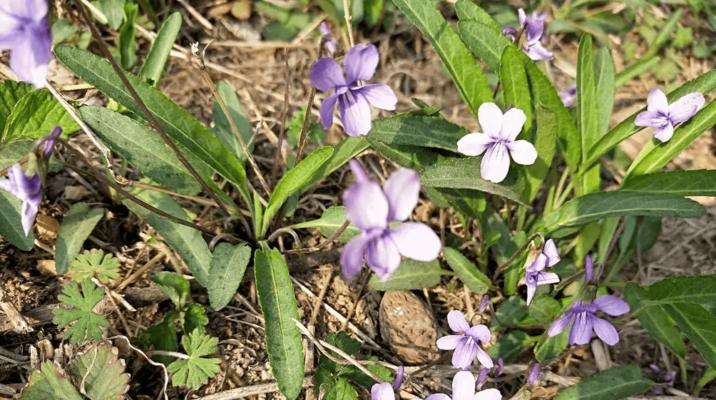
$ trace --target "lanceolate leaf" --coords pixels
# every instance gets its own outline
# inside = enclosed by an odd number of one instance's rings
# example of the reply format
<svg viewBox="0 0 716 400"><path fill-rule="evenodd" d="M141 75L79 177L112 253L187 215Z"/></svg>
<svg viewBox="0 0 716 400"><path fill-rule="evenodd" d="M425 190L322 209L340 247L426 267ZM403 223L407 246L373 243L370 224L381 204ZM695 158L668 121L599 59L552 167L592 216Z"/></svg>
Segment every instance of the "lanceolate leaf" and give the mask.
<svg viewBox="0 0 716 400"><path fill-rule="evenodd" d="M699 304L709 309L716 310L716 275L702 275L700 276L688 276L674 277L657 282L648 287L648 301L642 301L642 306L648 306L681 303L686 303Z"/></svg>
<svg viewBox="0 0 716 400"><path fill-rule="evenodd" d="M528 187L529 192L527 198L527 202L531 202L537 195L542 186L551 166L556 151L557 139L557 134L559 127L559 120L557 114L548 109L538 107L536 110L536 130L534 144L537 151L537 159L533 165L526 167Z"/></svg>
<svg viewBox="0 0 716 400"><path fill-rule="evenodd" d="M514 46L507 46L502 54L499 71L500 81L503 88L503 97L505 109L514 107L523 110L526 116L526 120L523 128L523 132L530 132L532 121L532 103L528 81L524 65L524 57L522 52Z"/></svg>
<svg viewBox="0 0 716 400"><path fill-rule="evenodd" d="M483 72L457 34L437 9L437 0L393 0L393 2L400 10L421 32L431 44L441 59L465 101L475 115L481 103L492 101L492 95L485 76Z"/></svg>
<svg viewBox="0 0 716 400"><path fill-rule="evenodd" d="M474 20L493 29L496 32L500 32L501 28L497 22L486 11L480 7L472 0L458 0L455 7L457 15L460 20Z"/></svg>
<svg viewBox="0 0 716 400"><path fill-rule="evenodd" d="M610 51L607 47L602 47L597 49L594 55L594 65L596 85L597 111L597 138L601 138L609 129L609 124L613 109L613 105L615 96L615 75L614 66Z"/></svg>
<svg viewBox="0 0 716 400"><path fill-rule="evenodd" d="M369 285L372 289L382 291L409 290L414 290L433 287L439 284L443 273L437 260L429 262L421 262L408 259L403 259L398 269L393 273L389 279L385 281L381 281L375 275L369 280Z"/></svg>
<svg viewBox="0 0 716 400"><path fill-rule="evenodd" d="M359 136L361 137L350 137L342 140L334 146L334 150L331 156L312 176L309 182L308 182L301 188L301 192L308 190L311 186L328 176L349 161L357 156L369 147L368 141L365 137Z"/></svg>
<svg viewBox="0 0 716 400"><path fill-rule="evenodd" d="M491 280L471 262L457 250L446 246L443 250L445 259L450 267L465 285L473 292L477 294L485 294L491 287Z"/></svg>
<svg viewBox="0 0 716 400"><path fill-rule="evenodd" d="M295 400L301 391L304 375L304 356L301 335L294 321L299 319L295 296L286 262L282 254L276 249L264 249L255 251L254 262L254 271L257 290L265 323L265 329L268 354L272 372L278 383L279 389L288 400Z"/></svg>
<svg viewBox="0 0 716 400"><path fill-rule="evenodd" d="M682 303L663 306L675 321L681 330L689 339L706 361L711 368L716 368L716 317L712 312L697 304L691 304Z"/></svg>
<svg viewBox="0 0 716 400"><path fill-rule="evenodd" d="M322 214L321 218L292 225L291 229L299 229L318 228L323 236L329 237L333 235L338 229L342 227L347 220L345 207L341 206L334 206L326 209ZM354 225L349 225L336 239L337 241L345 243L353 237L360 234L360 230Z"/></svg>
<svg viewBox="0 0 716 400"><path fill-rule="evenodd" d="M7 118L2 135L2 141L8 141L25 138L26 139L38 139L47 135L54 127L58 126L62 128L65 135L78 130L78 126L63 107L51 94L47 89L40 89L28 93L19 100Z"/></svg>
<svg viewBox="0 0 716 400"><path fill-rule="evenodd" d="M251 257L251 248L246 245L238 245L234 246L226 243L221 243L215 248L209 272L208 283L207 289L211 307L215 310L219 310L226 306L231 300L235 294L243 278L246 268Z"/></svg>
<svg viewBox="0 0 716 400"><path fill-rule="evenodd" d="M474 56L485 62L493 71L498 71L500 62L501 56L505 48L513 45L508 39L497 30L476 20L461 20L458 24L458 29L460 36Z"/></svg>
<svg viewBox="0 0 716 400"><path fill-rule="evenodd" d="M69 265L81 250L82 246L104 214L104 210L100 208L91 208L85 203L76 203L70 209L64 217L61 224L56 245L55 267L58 274L64 274L67 270Z"/></svg>
<svg viewBox="0 0 716 400"><path fill-rule="evenodd" d="M661 194L617 191L619 192L601 192L582 196L568 202L558 209L544 216L540 226L551 232L560 228L580 225L610 217L634 215L653 216L669 216L686 218L702 216L705 211L701 205L691 200L667 194Z"/></svg>
<svg viewBox="0 0 716 400"><path fill-rule="evenodd" d="M653 386L653 382L643 377L641 371L638 366L632 365L616 367L595 374L576 385L562 390L555 400L609 400L622 399L645 392Z"/></svg>
<svg viewBox="0 0 716 400"><path fill-rule="evenodd" d="M0 83L0 132L2 132L8 117L19 100L28 93L34 90L34 87L30 84L18 82L10 80L6 80Z"/></svg>
<svg viewBox="0 0 716 400"><path fill-rule="evenodd" d="M34 140L19 140L6 144L0 145L0 170L3 170L16 163L31 152L35 142Z"/></svg>
<svg viewBox="0 0 716 400"><path fill-rule="evenodd" d="M580 139L583 164L588 150L599 139L598 112L599 108L596 89L596 83L592 42L591 36L584 34L580 40L578 56L577 77L577 117ZM599 189L600 177L598 165L585 172L579 179L574 190L580 195L589 194Z"/></svg>
<svg viewBox="0 0 716 400"><path fill-rule="evenodd" d="M681 196L716 196L716 170L688 170L686 171L675 171L659 172L645 175L635 176L627 181L623 186L621 190L626 191L637 191L645 193L666 193Z"/></svg>
<svg viewBox="0 0 716 400"><path fill-rule="evenodd" d="M635 284L630 282L626 287L624 293L625 300L629 303L634 315L638 318L643 328L653 337L668 347L680 358L684 358L686 354L686 350L685 345L680 333L676 328L673 322L662 306L657 305L651 306L644 306L643 304L649 301L647 291Z"/></svg>
<svg viewBox="0 0 716 400"><path fill-rule="evenodd" d="M174 12L164 21L155 38L145 61L140 70L139 76L151 85L156 87L160 79L173 46L182 24L182 18L180 12Z"/></svg>
<svg viewBox="0 0 716 400"><path fill-rule="evenodd" d="M406 145L447 150L457 153L457 141L469 132L465 128L449 122L440 116L430 116L411 114L404 114L389 118L381 119L374 121L372 130L369 135L369 141L379 141L388 145Z"/></svg>
<svg viewBox="0 0 716 400"><path fill-rule="evenodd" d="M221 98L229 112L230 117L225 114L217 99L213 105L214 130L219 138L234 152L239 159L244 160L246 159L241 143L236 136L233 126L229 119L232 118L235 125L244 142L251 152L252 148L251 141L253 134L253 129L251 123L246 116L240 101L233 87L227 82L222 80L217 83L217 94Z"/></svg>
<svg viewBox="0 0 716 400"><path fill-rule="evenodd" d="M0 235L17 248L24 251L29 251L33 248L34 242L34 236L32 231L26 236L21 225L21 201L6 191L0 190Z"/></svg>

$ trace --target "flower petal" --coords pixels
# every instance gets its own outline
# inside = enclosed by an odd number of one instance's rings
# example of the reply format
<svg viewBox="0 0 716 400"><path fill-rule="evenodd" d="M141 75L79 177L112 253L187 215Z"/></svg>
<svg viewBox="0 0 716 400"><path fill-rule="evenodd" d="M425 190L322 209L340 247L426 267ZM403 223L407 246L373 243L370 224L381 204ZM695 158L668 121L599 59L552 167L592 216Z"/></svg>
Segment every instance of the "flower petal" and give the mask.
<svg viewBox="0 0 716 400"><path fill-rule="evenodd" d="M454 350L457 346L461 340L465 339L464 335L447 335L442 337L437 340L437 345L438 349L445 350Z"/></svg>
<svg viewBox="0 0 716 400"><path fill-rule="evenodd" d="M525 140L517 140L506 145L509 150L511 158L517 163L523 165L530 165L534 164L537 158L537 152L533 144Z"/></svg>
<svg viewBox="0 0 716 400"><path fill-rule="evenodd" d="M537 288L537 284L534 282L525 281L526 289L526 305L530 305L535 293Z"/></svg>
<svg viewBox="0 0 716 400"><path fill-rule="evenodd" d="M523 110L516 108L510 108L504 113L500 134L500 138L505 140L514 141L521 131L526 121L526 116Z"/></svg>
<svg viewBox="0 0 716 400"><path fill-rule="evenodd" d="M607 314L611 316L619 316L628 313L630 309L629 305L624 301L616 296L608 295L604 295L594 300L593 303L598 309Z"/></svg>
<svg viewBox="0 0 716 400"><path fill-rule="evenodd" d="M703 94L697 92L693 92L679 98L669 106L669 116L673 124L677 124L685 122L695 115L698 111L706 103Z"/></svg>
<svg viewBox="0 0 716 400"><path fill-rule="evenodd" d="M310 72L310 78L312 85L321 91L327 91L341 86L345 86L346 84L345 78L339 64L334 59L327 57L323 57L316 61L313 65Z"/></svg>
<svg viewBox="0 0 716 400"><path fill-rule="evenodd" d="M502 395L498 389L493 388L489 388L481 391L475 394L472 400L500 400L502 399Z"/></svg>
<svg viewBox="0 0 716 400"><path fill-rule="evenodd" d="M390 237L397 247L400 254L408 258L418 261L423 261L425 262L435 260L438 256L442 247L440 239L426 224L409 222L402 224L396 228L390 230Z"/></svg>
<svg viewBox="0 0 716 400"><path fill-rule="evenodd" d="M478 346L476 349L476 356L478 360L484 367L489 368L493 368L494 364L490 356L483 349Z"/></svg>
<svg viewBox="0 0 716 400"><path fill-rule="evenodd" d="M46 85L49 63L52 57L51 48L51 40L49 27L45 27L44 31L31 28L25 34L15 45L11 50L10 59L10 66L21 81L32 83L35 87L40 88Z"/></svg>
<svg viewBox="0 0 716 400"><path fill-rule="evenodd" d="M596 334L602 341L608 345L613 346L619 342L619 336L617 331L615 327L609 322L601 318L593 317L593 329Z"/></svg>
<svg viewBox="0 0 716 400"><path fill-rule="evenodd" d="M555 273L551 272L540 272L537 276L537 285L545 285L558 283L560 280L559 276Z"/></svg>
<svg viewBox="0 0 716 400"><path fill-rule="evenodd" d="M457 143L457 148L459 153L469 156L477 156L483 153L495 140L487 134L477 132L464 135Z"/></svg>
<svg viewBox="0 0 716 400"><path fill-rule="evenodd" d="M339 97L339 106L340 116L346 132L349 136L363 136L368 134L372 125L372 118L370 105L365 97L361 93L349 91Z"/></svg>
<svg viewBox="0 0 716 400"><path fill-rule="evenodd" d="M654 137L661 142L664 143L670 140L673 135L674 131L674 127L671 123L667 123L667 124L661 127L656 127Z"/></svg>
<svg viewBox="0 0 716 400"><path fill-rule="evenodd" d="M529 44L524 50L525 54L533 61L538 61L549 60L553 58L553 52L547 49L537 40Z"/></svg>
<svg viewBox="0 0 716 400"><path fill-rule="evenodd" d="M345 246L341 255L341 260L342 274L346 279L351 280L355 278L360 272L362 268L365 254L368 244L372 238L368 235L362 234L351 239Z"/></svg>
<svg viewBox="0 0 716 400"><path fill-rule="evenodd" d="M377 383L372 386L371 391L371 400L395 400L395 395L393 389L391 385L387 383Z"/></svg>
<svg viewBox="0 0 716 400"><path fill-rule="evenodd" d="M396 96L392 89L385 84L379 83L372 84L367 84L354 90L361 93L373 107L385 110L395 110L398 101Z"/></svg>
<svg viewBox="0 0 716 400"><path fill-rule="evenodd" d="M37 214L39 209L39 203L35 203L28 201L22 202L21 213L21 223L24 232L26 236L29 235L32 230L35 220Z"/></svg>
<svg viewBox="0 0 716 400"><path fill-rule="evenodd" d="M482 159L480 172L483 179L496 183L502 182L509 172L510 160L507 148L502 142L497 142L488 148Z"/></svg>
<svg viewBox="0 0 716 400"><path fill-rule="evenodd" d="M558 335L563 332L565 328L569 325L573 317L571 313L567 312L561 317L553 322L550 326L548 330L548 336L552 337Z"/></svg>
<svg viewBox="0 0 716 400"><path fill-rule="evenodd" d="M374 239L369 243L366 255L366 262L381 281L386 281L399 266L401 259L398 249L388 235L384 235Z"/></svg>
<svg viewBox="0 0 716 400"><path fill-rule="evenodd" d="M667 115L669 110L668 100L664 92L658 88L654 88L649 92L647 99L647 111L658 112Z"/></svg>
<svg viewBox="0 0 716 400"><path fill-rule="evenodd" d="M470 327L467 321L465 315L461 311L457 310L453 310L448 313L447 318L450 329L454 332L459 333L463 333L467 331Z"/></svg>
<svg viewBox="0 0 716 400"><path fill-rule="evenodd" d="M482 344L489 343L491 334L487 326L480 324L481 325L476 325L470 328L466 332L466 334L472 337L478 341Z"/></svg>
<svg viewBox="0 0 716 400"><path fill-rule="evenodd" d="M558 249L553 239L550 239L545 242L542 253L547 257L547 266L551 267L557 264L561 259L559 254Z"/></svg>
<svg viewBox="0 0 716 400"><path fill-rule="evenodd" d="M338 100L339 94L332 94L323 100L320 107L320 118L322 126L325 130L329 129L333 123L333 117L335 109L336 104Z"/></svg>
<svg viewBox="0 0 716 400"><path fill-rule="evenodd" d="M452 400L472 400L475 393L475 387L476 383L473 374L467 371L459 371L454 375L452 383Z"/></svg>
<svg viewBox="0 0 716 400"><path fill-rule="evenodd" d="M482 103L478 110L478 120L483 131L483 132L494 139L499 139L503 123L503 114L499 107L494 103Z"/></svg>
<svg viewBox="0 0 716 400"><path fill-rule="evenodd" d="M389 213L388 218L392 221L406 221L415 207L418 201L420 189L420 179L417 173L413 170L404 168L400 168L392 173L384 185L383 189L389 203Z"/></svg>
<svg viewBox="0 0 716 400"><path fill-rule="evenodd" d="M372 44L357 44L348 51L344 59L344 65L346 73L346 79L349 84L353 84L359 80L369 80L373 77L379 61L379 56L377 48Z"/></svg>
<svg viewBox="0 0 716 400"><path fill-rule="evenodd" d="M589 343L592 336L592 329L594 316L588 312L579 312L576 317L569 336L569 343L572 344L583 345Z"/></svg>
<svg viewBox="0 0 716 400"><path fill-rule="evenodd" d="M17 18L28 19L38 22L44 19L48 12L48 2L45 0L25 0L21 1L4 1L0 3L0 13L6 13Z"/></svg>
<svg viewBox="0 0 716 400"><path fill-rule="evenodd" d="M661 113L647 110L648 111L643 111L638 114L635 119L635 125L642 127L662 127L668 123L668 119L666 115Z"/></svg>
<svg viewBox="0 0 716 400"><path fill-rule="evenodd" d="M432 394L425 398L425 400L451 400L450 396L449 396L445 394Z"/></svg>
<svg viewBox="0 0 716 400"><path fill-rule="evenodd" d="M459 342L453 353L452 358L452 365L457 368L462 369L468 369L471 365L476 356L477 352L478 345L472 340L467 340L467 339Z"/></svg>
<svg viewBox="0 0 716 400"><path fill-rule="evenodd" d="M343 195L343 201L346 207L347 216L350 221L359 228L364 231L377 228L386 228L389 209L388 202L380 186L377 182L370 180L356 182L345 191Z"/></svg>

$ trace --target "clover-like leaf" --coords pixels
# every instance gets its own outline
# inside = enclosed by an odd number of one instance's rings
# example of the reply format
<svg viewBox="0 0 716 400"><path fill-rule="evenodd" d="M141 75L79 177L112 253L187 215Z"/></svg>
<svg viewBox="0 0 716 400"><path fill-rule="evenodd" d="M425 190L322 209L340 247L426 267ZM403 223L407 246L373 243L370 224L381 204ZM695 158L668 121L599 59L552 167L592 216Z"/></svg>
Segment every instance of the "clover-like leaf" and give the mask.
<svg viewBox="0 0 716 400"><path fill-rule="evenodd" d="M89 339L100 339L102 336L102 329L108 325L108 322L104 316L93 311L93 309L101 300L103 296L103 291L96 286L89 279L78 283L73 283L65 287L58 298L64 307L57 309L54 314L53 323L67 328L66 335L71 343L79 343Z"/></svg>
<svg viewBox="0 0 716 400"><path fill-rule="evenodd" d="M208 382L208 379L216 375L219 371L219 359L205 357L217 351L218 339L210 336L198 329L182 337L182 346L189 358L176 360L167 367L168 371L172 373L172 384L175 386L182 386L197 389Z"/></svg>
<svg viewBox="0 0 716 400"><path fill-rule="evenodd" d="M72 280L79 282L95 277L101 282L106 283L111 280L117 278L119 271L119 260L111 254L106 253L100 249L94 249L85 251L77 256L70 266L70 275Z"/></svg>

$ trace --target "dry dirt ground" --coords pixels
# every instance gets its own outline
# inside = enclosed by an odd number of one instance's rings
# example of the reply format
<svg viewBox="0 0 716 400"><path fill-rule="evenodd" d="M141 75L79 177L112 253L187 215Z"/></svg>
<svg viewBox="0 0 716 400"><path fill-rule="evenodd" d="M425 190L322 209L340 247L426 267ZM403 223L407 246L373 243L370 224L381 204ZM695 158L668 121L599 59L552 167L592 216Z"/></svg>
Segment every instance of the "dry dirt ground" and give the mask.
<svg viewBox="0 0 716 400"><path fill-rule="evenodd" d="M113 324L107 335L126 334L132 337L160 319L170 306L148 278L150 272L165 269L186 272L180 261L162 244L146 240L152 232L125 209L99 194L91 183L64 171L52 177L37 229L39 246L25 254L0 240L0 287L5 295L0 300L12 305L31 322L39 322L32 333L15 333L7 318L0 315L0 384L20 389L28 374L32 349L60 346L59 331L47 322L48 306L55 303L63 281L53 274L51 249L57 234L57 222L72 203L80 200L102 204L110 211L85 247L100 247L115 254L122 262L122 272L116 290L124 295L137 312L121 309L129 325L124 327L113 308L106 310ZM435 338L446 332L445 316L450 309L459 309L471 315L474 323L491 317L475 311L480 300L454 280L421 292L384 295L364 287L364 279L350 285L337 274L338 251L334 249L307 257L290 258L302 322L319 337L345 329L363 342L364 352L377 355L391 365L411 364L406 391L421 398L438 389L447 388L453 371L434 349ZM284 95L288 81L288 115L305 106L309 91L308 72L317 55L316 38L310 34L291 45L276 46L256 40L261 20L240 23L225 15L210 20L214 29L208 30L184 10L186 26L178 43L186 50L191 42L210 43L205 58L217 66L210 71L214 80L227 79L235 88L256 131L256 156L265 172L271 169L278 132L283 117ZM391 32L357 36L356 41L370 41L378 45L382 59L375 80L388 83L399 94L399 111L413 108L411 97L442 107L445 117L471 128L478 128L431 48L403 21ZM254 285L245 280L230 307L210 314L209 331L220 338L221 373L197 393L170 390L170 398L195 398L236 388L257 389L256 399L277 399L281 397L257 385L272 381L264 348L262 323ZM626 279L646 284L667 276L716 273L716 208L712 207L706 216L692 220L664 220L662 235L652 250L638 256L623 273ZM551 365L537 393L541 398L553 398L560 384L570 384L612 363L634 362L645 368L652 362L675 369L675 360L643 332L635 320L623 327L621 343L613 350L587 346L573 350L563 361ZM211 121L212 92L197 79L194 67L185 58L173 58L161 86L164 92L206 123ZM326 207L340 203L339 195L348 182L344 170L335 173L302 201L294 220L317 218ZM128 370L134 376L130 396L139 399L155 398L161 386L162 374L129 355ZM649 74L618 90L616 121L641 107L650 88L659 83ZM675 162L673 168L716 168L714 131L704 135ZM564 86L573 80L577 46L571 37L560 47L551 73ZM522 384L528 357L519 364L509 365L502 380L506 392ZM685 61L678 80L689 80L715 66L694 59ZM62 87L77 83L66 70L54 65L51 79ZM429 203L421 202L417 217L435 225L438 211ZM102 101L95 90L81 90L66 93L89 104ZM376 157L367 157L373 170L385 176L392 166ZM303 246L316 244L321 238L314 232L299 232ZM632 155L642 142L637 138L626 144L623 151ZM126 278L143 266L147 272L130 283ZM278 242L288 248L296 240L287 235ZM329 143L342 135L336 128L327 134ZM194 301L207 304L206 296L195 290ZM400 346L402 338L412 338L416 347ZM86 137L78 136L72 140L91 148ZM316 366L313 358L307 357L307 372ZM690 362L703 371L702 361L695 357ZM201 0L196 7L201 14L208 11ZM617 71L623 65L616 51ZM199 214L208 218L212 209ZM145 37L139 48L147 49ZM315 113L321 97L313 104Z"/></svg>

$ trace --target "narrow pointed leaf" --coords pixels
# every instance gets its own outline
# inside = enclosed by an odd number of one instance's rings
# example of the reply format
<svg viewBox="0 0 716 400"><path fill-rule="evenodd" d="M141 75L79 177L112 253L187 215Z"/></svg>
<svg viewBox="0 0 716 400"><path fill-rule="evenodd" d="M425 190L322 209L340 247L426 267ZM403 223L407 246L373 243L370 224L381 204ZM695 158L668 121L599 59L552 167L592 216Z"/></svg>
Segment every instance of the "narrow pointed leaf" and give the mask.
<svg viewBox="0 0 716 400"><path fill-rule="evenodd" d="M163 73L167 61L182 24L182 18L180 12L174 12L163 22L152 44L146 59L140 70L139 75L146 82L156 87Z"/></svg>
<svg viewBox="0 0 716 400"><path fill-rule="evenodd" d="M243 278L246 268L251 257L251 248L246 245L232 245L225 243L221 243L215 248L210 266L208 277L208 284L207 288L210 304L213 309L218 311L227 305L234 296Z"/></svg>
<svg viewBox="0 0 716 400"><path fill-rule="evenodd" d="M493 29L496 32L500 32L501 28L497 22L490 16L490 14L480 7L472 0L458 0L455 6L457 15L460 20L474 20Z"/></svg>
<svg viewBox="0 0 716 400"><path fill-rule="evenodd" d="M645 175L635 176L627 181L622 187L621 191L636 191L646 193L666 193L681 196L716 196L716 170L689 170L685 171L674 171L658 172Z"/></svg>
<svg viewBox="0 0 716 400"><path fill-rule="evenodd" d="M499 32L492 27L484 24L476 20L461 20L458 24L458 29L460 36L474 56L484 62L494 71L498 71L501 57L505 48L509 46L515 46L512 42Z"/></svg>
<svg viewBox="0 0 716 400"><path fill-rule="evenodd" d="M21 223L21 201L9 193L0 189L0 235L17 248L23 251L31 251L34 245L34 236L32 231L26 236Z"/></svg>
<svg viewBox="0 0 716 400"><path fill-rule="evenodd" d="M580 41L578 54L577 77L577 119L581 145L582 163L584 163L588 149L599 139L599 132L598 111L600 107L598 103L595 73L594 68L594 60L591 36L584 34ZM599 165L585 172L579 179L574 190L580 195L589 194L599 189L600 180Z"/></svg>
<svg viewBox="0 0 716 400"><path fill-rule="evenodd" d="M369 287L375 290L384 291L413 290L434 287L440 283L443 272L438 261L422 262L407 259L403 259L399 267L391 276L387 281L381 281L376 275L372 276L369 282Z"/></svg>
<svg viewBox="0 0 716 400"><path fill-rule="evenodd" d="M75 203L65 215L61 224L56 245L55 266L58 274L64 274L81 249L85 241L89 236L94 228L104 215L104 210L100 208L92 208L85 203Z"/></svg>
<svg viewBox="0 0 716 400"><path fill-rule="evenodd" d="M526 116L526 120L522 132L530 132L532 121L532 103L527 75L525 70L523 53L514 46L506 46L501 56L501 60L499 70L499 75L503 90L504 107L505 109L514 107L523 110Z"/></svg>
<svg viewBox="0 0 716 400"><path fill-rule="evenodd" d="M628 365L608 369L593 375L576 385L562 390L555 400L607 400L622 399L645 392L651 388L653 382L643 377L641 371L637 365Z"/></svg>
<svg viewBox="0 0 716 400"><path fill-rule="evenodd" d="M379 141L388 145L406 145L447 150L457 153L457 142L469 132L464 128L450 122L439 116L429 116L409 114L404 114L389 118L381 119L374 121L372 129L368 137L368 141Z"/></svg>
<svg viewBox="0 0 716 400"><path fill-rule="evenodd" d="M457 250L446 246L443 250L445 259L450 267L465 285L473 292L477 294L485 294L491 287L491 280L471 262Z"/></svg>
<svg viewBox="0 0 716 400"><path fill-rule="evenodd" d="M704 358L711 368L716 368L716 316L711 312L699 305L695 304L678 303L676 304L663 306L679 327L682 332L686 335L694 346Z"/></svg>

